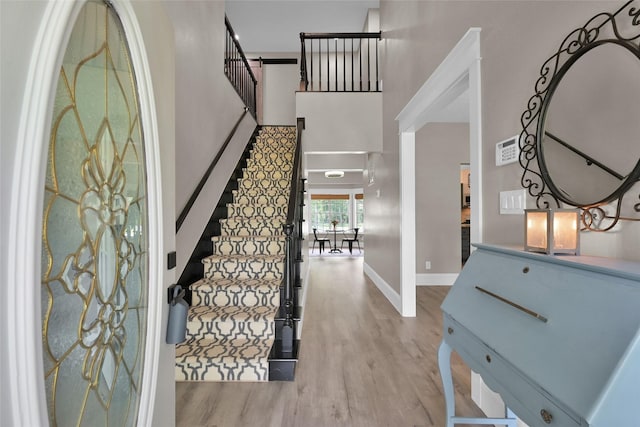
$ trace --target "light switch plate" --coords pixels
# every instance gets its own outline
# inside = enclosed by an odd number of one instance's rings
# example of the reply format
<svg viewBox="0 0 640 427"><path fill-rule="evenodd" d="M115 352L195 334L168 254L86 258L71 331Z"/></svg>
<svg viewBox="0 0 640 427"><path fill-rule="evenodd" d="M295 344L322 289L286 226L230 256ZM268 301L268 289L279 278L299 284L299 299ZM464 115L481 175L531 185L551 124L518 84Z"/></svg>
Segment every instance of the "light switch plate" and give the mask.
<svg viewBox="0 0 640 427"><path fill-rule="evenodd" d="M524 214L524 209L526 209L526 189L521 189L522 190L502 191L500 193L500 214Z"/></svg>

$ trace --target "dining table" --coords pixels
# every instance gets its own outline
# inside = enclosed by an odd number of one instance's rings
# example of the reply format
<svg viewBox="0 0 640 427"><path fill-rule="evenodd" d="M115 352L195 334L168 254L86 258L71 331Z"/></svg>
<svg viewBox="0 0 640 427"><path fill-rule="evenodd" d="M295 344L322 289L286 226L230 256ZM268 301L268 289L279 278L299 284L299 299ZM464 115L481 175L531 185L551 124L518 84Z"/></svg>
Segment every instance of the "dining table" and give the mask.
<svg viewBox="0 0 640 427"><path fill-rule="evenodd" d="M327 233L333 233L333 243L332 247L330 241L330 246L331 248L329 252L330 253L342 253L341 249L337 247L337 233L339 232L344 233L346 229L338 229L335 227L325 231Z"/></svg>

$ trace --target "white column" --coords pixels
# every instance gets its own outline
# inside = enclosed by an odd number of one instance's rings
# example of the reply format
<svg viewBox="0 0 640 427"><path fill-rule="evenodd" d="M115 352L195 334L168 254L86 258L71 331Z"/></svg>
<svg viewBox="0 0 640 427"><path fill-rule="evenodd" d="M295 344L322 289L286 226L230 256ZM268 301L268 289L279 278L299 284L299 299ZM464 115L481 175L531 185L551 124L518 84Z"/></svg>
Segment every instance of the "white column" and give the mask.
<svg viewBox="0 0 640 427"><path fill-rule="evenodd" d="M416 262L415 258L416 248L415 195L415 132L401 132L400 137L400 202L401 231L400 235L401 245L401 289L400 293L401 299L401 314L405 317L416 317Z"/></svg>

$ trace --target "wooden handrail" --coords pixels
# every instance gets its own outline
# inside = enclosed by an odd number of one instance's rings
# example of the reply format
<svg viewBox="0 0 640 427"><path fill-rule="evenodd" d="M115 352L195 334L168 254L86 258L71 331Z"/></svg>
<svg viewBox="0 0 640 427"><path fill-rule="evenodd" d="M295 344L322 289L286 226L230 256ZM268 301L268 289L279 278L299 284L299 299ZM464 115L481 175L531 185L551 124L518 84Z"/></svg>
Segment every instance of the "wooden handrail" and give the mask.
<svg viewBox="0 0 640 427"><path fill-rule="evenodd" d="M248 112L248 108L245 107L242 114L230 132L225 141L210 164L188 200L185 206L182 210L176 221L176 233L178 232L194 204L197 199L215 167L225 151L236 132L240 124Z"/></svg>
<svg viewBox="0 0 640 427"><path fill-rule="evenodd" d="M381 39L381 32L379 31L377 32L359 32L331 33L307 33L303 32L299 34L302 39L323 39L346 38L351 38L356 39L364 38Z"/></svg>

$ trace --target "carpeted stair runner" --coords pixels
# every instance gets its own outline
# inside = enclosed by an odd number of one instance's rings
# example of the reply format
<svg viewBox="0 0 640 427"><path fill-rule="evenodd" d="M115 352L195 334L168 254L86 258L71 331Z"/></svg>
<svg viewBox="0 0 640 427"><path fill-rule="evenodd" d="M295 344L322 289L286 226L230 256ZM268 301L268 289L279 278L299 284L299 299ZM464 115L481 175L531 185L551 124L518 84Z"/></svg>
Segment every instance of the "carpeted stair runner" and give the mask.
<svg viewBox="0 0 640 427"><path fill-rule="evenodd" d="M268 357L275 338L275 317L280 304L280 290L284 269L285 239L282 227L286 218L296 139L296 127L274 127L264 126L258 136L245 170L234 193L233 203L227 205L228 218L220 220L221 235L213 238L213 255L203 259L205 277L191 286L192 300L187 327L187 340L176 347L176 381L268 381L269 375Z"/></svg>

